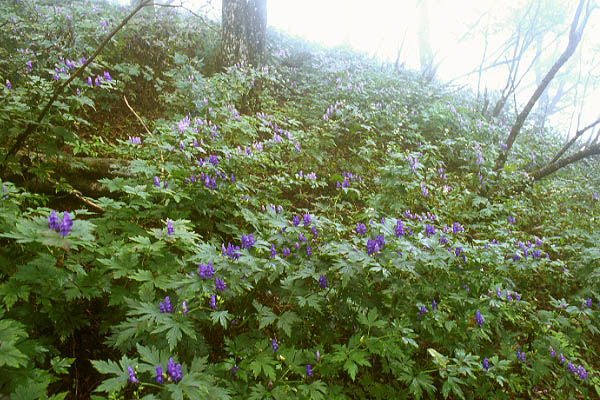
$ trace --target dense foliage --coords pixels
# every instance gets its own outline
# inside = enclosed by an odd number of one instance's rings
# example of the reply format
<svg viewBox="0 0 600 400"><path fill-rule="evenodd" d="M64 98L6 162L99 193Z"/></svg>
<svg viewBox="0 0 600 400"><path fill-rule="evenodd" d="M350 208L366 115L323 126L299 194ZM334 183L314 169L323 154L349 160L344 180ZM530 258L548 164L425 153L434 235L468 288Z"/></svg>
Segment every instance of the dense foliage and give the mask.
<svg viewBox="0 0 600 400"><path fill-rule="evenodd" d="M468 92L455 92L436 82L426 85L411 71L396 72L344 50L322 50L271 32L268 63L259 70L240 65L219 73L216 68L218 33L197 17L161 9L141 11L57 100L20 153L9 159L0 204L0 392L15 399L64 398L328 399L453 398L591 398L600 396L600 247L597 160L573 165L546 180L529 185L526 173L558 147L550 132L541 140L535 125L524 131L500 178L490 172L511 120L491 120ZM4 1L0 3L0 146L2 159L23 127L35 119L55 89L126 15L126 10L105 3ZM95 198L70 195L76 182L60 175L65 163L86 172L85 155L122 160L121 167L99 180L106 195ZM26 187L31 182L51 183L55 193L45 194ZM149 128L148 133L122 101L124 94Z"/></svg>

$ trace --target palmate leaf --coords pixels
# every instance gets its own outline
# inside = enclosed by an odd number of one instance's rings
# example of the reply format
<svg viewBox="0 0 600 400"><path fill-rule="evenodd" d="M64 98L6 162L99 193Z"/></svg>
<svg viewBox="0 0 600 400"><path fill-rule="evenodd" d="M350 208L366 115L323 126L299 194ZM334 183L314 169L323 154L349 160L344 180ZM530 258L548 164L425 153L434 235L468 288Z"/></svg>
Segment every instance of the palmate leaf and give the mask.
<svg viewBox="0 0 600 400"><path fill-rule="evenodd" d="M104 361L102 360L91 360L92 365L102 374L109 374L114 376L104 380L96 389L95 391L108 393L117 392L127 385L129 377L128 368L129 367L135 368L137 364L137 359L130 359L124 355L119 363L111 360Z"/></svg>
<svg viewBox="0 0 600 400"><path fill-rule="evenodd" d="M2 319L0 322L0 340L2 344L0 347L0 366L18 367L27 365L28 357L19 350L16 346L18 342L19 342L28 336L22 324L16 321L8 319Z"/></svg>
<svg viewBox="0 0 600 400"><path fill-rule="evenodd" d="M308 385L303 384L299 386L300 393L304 395L309 399L314 400L321 400L326 398L327 391L327 387L325 383L320 380L317 380Z"/></svg>

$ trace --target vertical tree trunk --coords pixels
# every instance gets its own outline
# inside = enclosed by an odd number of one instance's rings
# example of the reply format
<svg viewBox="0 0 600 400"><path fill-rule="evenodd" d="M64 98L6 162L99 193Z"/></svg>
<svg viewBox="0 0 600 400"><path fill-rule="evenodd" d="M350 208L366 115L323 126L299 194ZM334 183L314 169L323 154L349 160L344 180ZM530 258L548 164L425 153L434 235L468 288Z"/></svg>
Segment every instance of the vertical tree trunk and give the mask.
<svg viewBox="0 0 600 400"><path fill-rule="evenodd" d="M224 68L239 63L250 64L254 66L260 66L265 49L266 33L266 23L267 19L266 8L266 0L223 0L222 5L221 61Z"/></svg>

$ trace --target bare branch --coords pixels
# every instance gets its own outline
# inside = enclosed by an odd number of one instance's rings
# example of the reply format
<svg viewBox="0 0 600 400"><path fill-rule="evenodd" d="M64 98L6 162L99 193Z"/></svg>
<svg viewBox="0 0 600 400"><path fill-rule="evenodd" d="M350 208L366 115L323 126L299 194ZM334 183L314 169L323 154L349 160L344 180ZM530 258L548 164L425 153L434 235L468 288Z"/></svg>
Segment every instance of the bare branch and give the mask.
<svg viewBox="0 0 600 400"><path fill-rule="evenodd" d="M600 123L600 117L596 121L581 129L576 132L575 136L564 145L556 154L553 158L548 164L552 164L559 160L562 156L580 137L588 130L594 127Z"/></svg>
<svg viewBox="0 0 600 400"><path fill-rule="evenodd" d="M510 153L512 146L531 111L539 98L550 83L560 68L562 67L575 51L579 43L591 12L589 6L589 2L586 8L586 12L580 24L580 19L584 4L587 0L580 0L578 7L572 22L569 37L569 42L565 50L548 72L526 105L518 116L516 121L511 130L506 145L506 149L500 153L495 165L494 170L499 171L503 168L507 158Z"/></svg>
<svg viewBox="0 0 600 400"><path fill-rule="evenodd" d="M560 169L572 163L579 161L588 157L600 154L600 144L596 144L585 149L553 163L548 164L543 168L537 171L532 174L533 179L537 181L546 177L550 175Z"/></svg>

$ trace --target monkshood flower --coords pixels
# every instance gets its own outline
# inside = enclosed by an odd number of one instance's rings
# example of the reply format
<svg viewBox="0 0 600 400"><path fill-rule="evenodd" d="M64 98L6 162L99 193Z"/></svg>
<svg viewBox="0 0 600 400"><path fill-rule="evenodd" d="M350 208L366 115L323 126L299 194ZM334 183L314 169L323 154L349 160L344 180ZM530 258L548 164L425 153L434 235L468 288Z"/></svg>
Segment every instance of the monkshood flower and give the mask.
<svg viewBox="0 0 600 400"><path fill-rule="evenodd" d="M483 325L484 321L482 316L479 310L476 310L476 323L480 328Z"/></svg>
<svg viewBox="0 0 600 400"><path fill-rule="evenodd" d="M88 86L93 87L93 82L91 77L88 77L87 82Z"/></svg>
<svg viewBox="0 0 600 400"><path fill-rule="evenodd" d="M321 356L319 350L316 350L315 359L317 362L321 362L320 361Z"/></svg>
<svg viewBox="0 0 600 400"><path fill-rule="evenodd" d="M308 246L307 245L306 250L307 257L310 257L312 253L310 246Z"/></svg>
<svg viewBox="0 0 600 400"><path fill-rule="evenodd" d="M160 187L160 182L158 176L154 176L154 185L158 187Z"/></svg>
<svg viewBox="0 0 600 400"><path fill-rule="evenodd" d="M375 241L377 242L377 246L378 244L380 251L385 245L384 235L383 233L379 235L377 235Z"/></svg>
<svg viewBox="0 0 600 400"><path fill-rule="evenodd" d="M276 340L274 339L272 339L272 343L273 353L274 353L278 350L278 346Z"/></svg>
<svg viewBox="0 0 600 400"><path fill-rule="evenodd" d="M28 73L32 71L32 65L30 60L26 62L26 73Z"/></svg>
<svg viewBox="0 0 600 400"><path fill-rule="evenodd" d="M174 232L174 230L171 219L167 223L167 235L169 236L173 234Z"/></svg>
<svg viewBox="0 0 600 400"><path fill-rule="evenodd" d="M593 201L597 201L599 199L599 195L598 192L594 192L592 195L592 199Z"/></svg>
<svg viewBox="0 0 600 400"><path fill-rule="evenodd" d="M519 348L518 350L517 348L516 357L519 362L519 360L521 361L525 361L525 357L524 352L520 352Z"/></svg>
<svg viewBox="0 0 600 400"><path fill-rule="evenodd" d="M440 237L439 241L440 245L444 245L448 243L449 242L447 238L445 236L441 236L443 237Z"/></svg>
<svg viewBox="0 0 600 400"><path fill-rule="evenodd" d="M172 357L171 356L167 365L167 373L172 381L177 382L182 379L181 364L175 364Z"/></svg>
<svg viewBox="0 0 600 400"><path fill-rule="evenodd" d="M245 234L242 234L241 243L242 248L250 249L253 245L255 242L253 236L253 234L250 234L246 236Z"/></svg>
<svg viewBox="0 0 600 400"><path fill-rule="evenodd" d="M562 353L561 354L560 352L559 357L558 359L561 364L563 364L566 360Z"/></svg>
<svg viewBox="0 0 600 400"><path fill-rule="evenodd" d="M427 197L428 195L428 191L427 187L423 186L422 189L422 195L423 197Z"/></svg>
<svg viewBox="0 0 600 400"><path fill-rule="evenodd" d="M366 228L364 223L357 223L356 226L356 230L355 228L356 233L360 236L362 236L366 234Z"/></svg>
<svg viewBox="0 0 600 400"><path fill-rule="evenodd" d="M424 315L427 311L426 307L423 304L420 308L419 315L420 316Z"/></svg>
<svg viewBox="0 0 600 400"><path fill-rule="evenodd" d="M139 383L139 380L135 377L135 373L132 367L130 365L128 368L129 377L128 381L131 383Z"/></svg>
<svg viewBox="0 0 600 400"><path fill-rule="evenodd" d="M129 135L128 140L131 144L142 144L141 138L139 137L134 136L130 136Z"/></svg>
<svg viewBox="0 0 600 400"><path fill-rule="evenodd" d="M207 265L205 265L201 263L198 265L198 274L201 278L206 279L212 279L212 276L213 278L215 272L212 267L212 262L208 262Z"/></svg>
<svg viewBox="0 0 600 400"><path fill-rule="evenodd" d="M577 373L580 380L585 380L587 377L587 373L585 369L582 365L579 365L576 372Z"/></svg>
<svg viewBox="0 0 600 400"><path fill-rule="evenodd" d="M172 307L169 296L166 296L164 299L164 303L161 301L159 304L159 308L161 313L171 313L173 312Z"/></svg>
<svg viewBox="0 0 600 400"><path fill-rule="evenodd" d="M305 214L303 217L303 222L305 227L309 225L312 221L310 214Z"/></svg>
<svg viewBox="0 0 600 400"><path fill-rule="evenodd" d="M51 213L47 218L48 220L48 225L51 230L53 230L58 231L59 227L59 224L57 215L55 211L53 209Z"/></svg>
<svg viewBox="0 0 600 400"><path fill-rule="evenodd" d="M6 87L9 91L12 87L12 86L11 82L7 79L6 80Z"/></svg>
<svg viewBox="0 0 600 400"><path fill-rule="evenodd" d="M270 258L273 258L278 254L276 250L275 251L275 247L274 244L271 244L270 247Z"/></svg>
<svg viewBox="0 0 600 400"><path fill-rule="evenodd" d="M291 252L290 252L289 248L285 247L283 249L283 257L286 258L289 256L290 256Z"/></svg>
<svg viewBox="0 0 600 400"><path fill-rule="evenodd" d="M318 235L318 234L316 226L313 225L311 228L311 231L315 239Z"/></svg>
<svg viewBox="0 0 600 400"><path fill-rule="evenodd" d="M324 289L327 288L327 280L325 276L326 275L321 274L319 280L319 287L320 289Z"/></svg>
<svg viewBox="0 0 600 400"><path fill-rule="evenodd" d="M552 346L549 347L549 352L551 357L555 357L556 354Z"/></svg>
<svg viewBox="0 0 600 400"><path fill-rule="evenodd" d="M404 236L406 232L405 232L402 221L399 219L398 219L394 230L395 234L396 239L397 238L400 236Z"/></svg>
<svg viewBox="0 0 600 400"><path fill-rule="evenodd" d="M298 216L296 215L294 215L292 219L293 226L295 226L295 227L299 225L300 221Z"/></svg>
<svg viewBox="0 0 600 400"><path fill-rule="evenodd" d="M108 71L105 71L103 74L103 79L106 81L111 81L112 78L111 77Z"/></svg>
<svg viewBox="0 0 600 400"><path fill-rule="evenodd" d="M58 228L59 235L62 237L66 237L69 233L73 224L73 223L69 216L68 212L65 212L62 218Z"/></svg>
<svg viewBox="0 0 600 400"><path fill-rule="evenodd" d="M426 224L425 231L425 235L428 237L435 234L435 229L433 225Z"/></svg>
<svg viewBox="0 0 600 400"><path fill-rule="evenodd" d="M225 283L217 277L215 280L216 290L219 291L223 292L226 288L227 287Z"/></svg>
<svg viewBox="0 0 600 400"><path fill-rule="evenodd" d="M573 373L576 373L577 370L575 366L572 362L573 361L569 361L566 367L567 369L568 370Z"/></svg>
<svg viewBox="0 0 600 400"><path fill-rule="evenodd" d="M236 379L237 371L240 368L236 365L235 364L232 368L232 373L234 381Z"/></svg>
<svg viewBox="0 0 600 400"><path fill-rule="evenodd" d="M311 366L310 364L306 364L306 371L307 379L311 379L313 375Z"/></svg>
<svg viewBox="0 0 600 400"><path fill-rule="evenodd" d="M488 358L484 358L483 361L483 368L486 370L490 369L489 368L489 363Z"/></svg>
<svg viewBox="0 0 600 400"><path fill-rule="evenodd" d="M433 311L436 311L437 309L437 304L434 298L432 301L432 307Z"/></svg>
<svg viewBox="0 0 600 400"><path fill-rule="evenodd" d="M209 302L209 306L215 310L217 310L216 301L216 296L214 294L210 296Z"/></svg>
<svg viewBox="0 0 600 400"><path fill-rule="evenodd" d="M367 252L370 256L374 254L379 252L379 247L376 241L371 239L368 239L367 244Z"/></svg>
<svg viewBox="0 0 600 400"><path fill-rule="evenodd" d="M301 232L299 232L298 235L298 241L301 242L305 242L307 240Z"/></svg>
<svg viewBox="0 0 600 400"><path fill-rule="evenodd" d="M456 234L460 232L464 232L464 228L462 227L460 223L456 222L453 222L451 228L452 226L452 230L453 234Z"/></svg>
<svg viewBox="0 0 600 400"><path fill-rule="evenodd" d="M164 384L164 380L163 376L162 367L159 365L157 365L156 368L156 376L155 381L159 384Z"/></svg>
<svg viewBox="0 0 600 400"><path fill-rule="evenodd" d="M513 224L516 223L516 218L512 216L509 215L507 218L508 222Z"/></svg>
<svg viewBox="0 0 600 400"><path fill-rule="evenodd" d="M185 300L184 302L183 300L182 305L182 310L184 315L187 315L188 311L187 305Z"/></svg>

